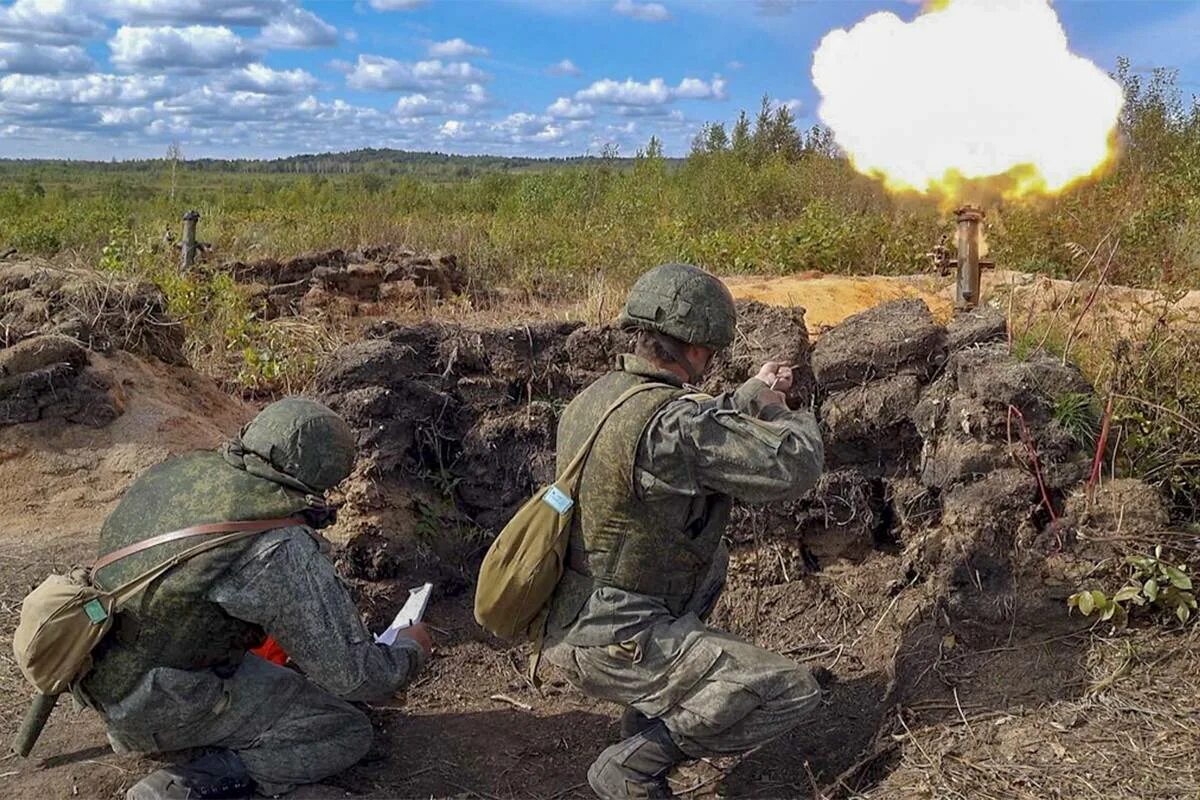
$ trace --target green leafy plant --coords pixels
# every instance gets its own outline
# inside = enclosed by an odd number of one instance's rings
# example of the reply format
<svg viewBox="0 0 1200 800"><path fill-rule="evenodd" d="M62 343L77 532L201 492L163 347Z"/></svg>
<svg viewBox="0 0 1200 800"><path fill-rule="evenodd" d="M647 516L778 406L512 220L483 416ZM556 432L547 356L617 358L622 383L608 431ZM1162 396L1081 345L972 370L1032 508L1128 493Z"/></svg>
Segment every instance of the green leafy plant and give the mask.
<svg viewBox="0 0 1200 800"><path fill-rule="evenodd" d="M128 272L132 269L131 260L133 246L131 232L126 226L114 226L110 231L108 243L102 248L98 264L99 268L106 271L123 274Z"/></svg>
<svg viewBox="0 0 1200 800"><path fill-rule="evenodd" d="M1197 610L1197 602L1186 564L1173 565L1162 559L1162 546L1157 546L1153 555L1126 557L1126 563L1131 568L1128 582L1111 596L1100 590L1085 590L1072 595L1066 600L1069 608L1078 610L1085 616L1098 615L1101 621L1110 621L1117 627L1125 626L1132 607L1147 607L1163 614L1171 614L1184 624L1190 621Z"/></svg>

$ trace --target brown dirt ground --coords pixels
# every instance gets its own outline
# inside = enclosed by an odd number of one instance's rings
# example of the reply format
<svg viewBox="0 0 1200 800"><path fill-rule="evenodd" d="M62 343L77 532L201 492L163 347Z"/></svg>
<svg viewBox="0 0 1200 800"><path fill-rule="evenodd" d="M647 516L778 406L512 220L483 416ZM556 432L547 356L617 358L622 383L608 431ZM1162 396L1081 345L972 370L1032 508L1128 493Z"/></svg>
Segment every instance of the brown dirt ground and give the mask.
<svg viewBox="0 0 1200 800"><path fill-rule="evenodd" d="M693 766L676 776L675 789L687 796L711 796L719 785L731 797L1029 798L1200 797L1200 698L1197 632L1145 629L1117 637L1095 635L1066 617L1060 605L1003 629L980 626L955 630L953 640L916 623L921 597L887 585L902 569L900 554L880 551L859 565L838 565L773 586L757 579L757 567L742 570L721 601L716 620L735 632L807 663L827 666L836 679L817 714L796 732L747 757ZM427 673L392 705L373 709L378 743L364 763L299 797L587 797L586 766L616 735L616 708L587 700L546 671L540 691L526 682L524 652L485 638L471 619L469 594L462 589L434 600L427 619L438 632L438 652ZM0 430L0 507L9 521L0 537L0 735L11 737L23 713L27 691L7 651L21 596L48 572L89 558L100 522L136 474L169 455L215 444L245 421L253 411L187 369L147 364L123 353L93 360L122 385L126 412L108 428L97 430L52 421ZM8 796L117 798L156 762L111 753L97 717L62 702L31 759L0 758L0 792ZM809 320L816 329L878 302L926 289L882 278L830 290L829 313L818 310L820 279L808 279L775 298L809 305ZM406 578L357 587L367 618L378 624L412 584ZM885 715L883 702L895 685L896 657L902 647L922 657L900 661L914 692ZM770 298L734 288L740 296Z"/></svg>

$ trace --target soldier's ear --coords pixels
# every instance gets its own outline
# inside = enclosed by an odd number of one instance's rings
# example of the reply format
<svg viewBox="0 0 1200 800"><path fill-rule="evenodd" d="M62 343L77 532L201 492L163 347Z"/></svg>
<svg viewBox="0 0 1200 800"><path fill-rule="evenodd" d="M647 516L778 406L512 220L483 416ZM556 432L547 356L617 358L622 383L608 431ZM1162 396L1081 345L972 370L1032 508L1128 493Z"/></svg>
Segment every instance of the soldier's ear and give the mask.
<svg viewBox="0 0 1200 800"><path fill-rule="evenodd" d="M688 344L688 358L695 364L701 364L703 368L707 368L711 362L716 351L706 346L697 344Z"/></svg>

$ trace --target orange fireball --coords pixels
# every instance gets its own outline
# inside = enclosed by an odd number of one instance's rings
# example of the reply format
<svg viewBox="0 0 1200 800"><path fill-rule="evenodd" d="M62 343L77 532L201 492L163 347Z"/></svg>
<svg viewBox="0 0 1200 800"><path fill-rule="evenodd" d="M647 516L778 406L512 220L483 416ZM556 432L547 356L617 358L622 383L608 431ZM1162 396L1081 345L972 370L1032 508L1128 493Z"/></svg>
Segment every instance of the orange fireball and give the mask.
<svg viewBox="0 0 1200 800"><path fill-rule="evenodd" d="M940 0L909 23L888 12L872 14L851 28L834 30L824 37L814 56L813 80L822 97L819 114L859 172L880 178L889 189L915 191L952 199L967 197L980 185L988 185L1007 198L1052 193L1098 172L1115 157L1115 130L1124 99L1119 85L1093 63L1069 51L1066 35L1052 7L1044 0Z"/></svg>

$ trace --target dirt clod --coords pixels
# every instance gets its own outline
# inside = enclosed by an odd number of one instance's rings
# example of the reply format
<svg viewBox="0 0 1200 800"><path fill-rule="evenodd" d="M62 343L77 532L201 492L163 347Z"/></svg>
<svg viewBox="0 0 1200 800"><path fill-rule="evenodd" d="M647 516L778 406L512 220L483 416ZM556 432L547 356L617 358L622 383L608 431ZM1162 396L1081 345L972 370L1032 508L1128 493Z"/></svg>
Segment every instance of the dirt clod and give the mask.
<svg viewBox="0 0 1200 800"><path fill-rule="evenodd" d="M985 305L955 315L946 326L948 349L952 352L974 345L1003 341L1008 335L1008 321L1004 314L994 307Z"/></svg>
<svg viewBox="0 0 1200 800"><path fill-rule="evenodd" d="M398 245L386 244L366 247L350 252L339 249L306 253L287 260L265 259L252 262L229 262L214 268L242 283L257 286L251 300L266 318L295 315L309 309L327 308L342 299L375 303L384 299L441 302L466 293L469 287L468 275L459 265L454 255L445 253L419 254ZM393 288L404 285L412 289L397 291Z"/></svg>
<svg viewBox="0 0 1200 800"><path fill-rule="evenodd" d="M947 349L945 328L936 324L928 307L920 300L908 299L889 302L851 317L822 335L813 349L812 368L818 383L824 391L835 391L905 371L926 378L935 372L944 362Z"/></svg>
<svg viewBox="0 0 1200 800"><path fill-rule="evenodd" d="M788 393L789 404L795 407L808 407L811 403L815 385L811 363L811 348L805 323L804 308L772 306L754 301L736 301L737 315L737 330L733 344L714 359L705 389L711 393L717 393L730 386L736 386L755 374L762 364L771 361L793 366L793 384Z"/></svg>

